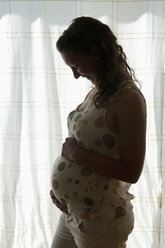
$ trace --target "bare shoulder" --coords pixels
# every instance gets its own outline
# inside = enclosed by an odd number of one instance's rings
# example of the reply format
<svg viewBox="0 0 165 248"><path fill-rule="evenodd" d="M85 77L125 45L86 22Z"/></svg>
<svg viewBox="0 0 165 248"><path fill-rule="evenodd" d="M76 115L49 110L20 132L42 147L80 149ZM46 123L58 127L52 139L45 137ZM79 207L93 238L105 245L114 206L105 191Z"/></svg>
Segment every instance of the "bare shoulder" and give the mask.
<svg viewBox="0 0 165 248"><path fill-rule="evenodd" d="M129 111L134 113L138 114L139 110L142 114L146 115L146 103L145 99L143 95L140 91L130 88L123 90L119 95L116 100L114 104L115 104L115 111L118 116L120 116L124 114L124 113Z"/></svg>
<svg viewBox="0 0 165 248"><path fill-rule="evenodd" d="M146 116L146 103L145 99L143 95L140 91L130 88L128 88L120 92L113 102L110 105L107 110L107 119L108 123L112 122L113 119L117 119L116 120L123 116L128 112L128 114L131 113L135 113L137 116L137 111L141 113L142 115Z"/></svg>
<svg viewBox="0 0 165 248"><path fill-rule="evenodd" d="M130 119L134 118L134 121L138 122L136 121L139 119L144 120L145 123L146 115L146 104L145 99L143 95L140 91L130 88L127 88L119 93L118 95L110 105L107 110L106 117L107 126L113 131L118 133L119 131L119 125L120 125L126 121L126 118L131 123Z"/></svg>

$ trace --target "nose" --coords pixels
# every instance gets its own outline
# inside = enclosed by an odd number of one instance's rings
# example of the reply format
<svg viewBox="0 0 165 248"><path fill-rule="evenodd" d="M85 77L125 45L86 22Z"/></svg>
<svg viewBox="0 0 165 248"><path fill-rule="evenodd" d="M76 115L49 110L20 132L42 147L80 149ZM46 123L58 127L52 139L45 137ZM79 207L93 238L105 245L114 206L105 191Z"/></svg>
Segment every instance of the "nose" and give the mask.
<svg viewBox="0 0 165 248"><path fill-rule="evenodd" d="M75 68L71 68L75 79L78 79L81 75Z"/></svg>

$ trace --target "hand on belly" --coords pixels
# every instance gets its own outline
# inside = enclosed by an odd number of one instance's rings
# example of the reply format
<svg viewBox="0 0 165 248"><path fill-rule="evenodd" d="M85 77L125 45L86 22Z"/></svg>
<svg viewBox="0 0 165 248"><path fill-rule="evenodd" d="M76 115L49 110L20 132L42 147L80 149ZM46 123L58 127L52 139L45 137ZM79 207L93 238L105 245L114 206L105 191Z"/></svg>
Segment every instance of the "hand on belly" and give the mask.
<svg viewBox="0 0 165 248"><path fill-rule="evenodd" d="M63 212L66 214L70 215L68 212L67 207L63 204L59 202L53 193L52 189L50 192L50 194L52 201L56 206L58 208Z"/></svg>

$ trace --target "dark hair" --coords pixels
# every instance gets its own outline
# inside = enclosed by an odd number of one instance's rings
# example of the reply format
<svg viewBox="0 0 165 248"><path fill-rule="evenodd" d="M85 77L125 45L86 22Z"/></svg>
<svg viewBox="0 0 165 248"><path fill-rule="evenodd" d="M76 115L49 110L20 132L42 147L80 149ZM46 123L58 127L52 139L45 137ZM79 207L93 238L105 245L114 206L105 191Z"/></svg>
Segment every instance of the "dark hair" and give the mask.
<svg viewBox="0 0 165 248"><path fill-rule="evenodd" d="M56 44L58 51L62 53L69 52L80 54L90 54L91 49L94 45L98 48L99 54L97 82L98 93L94 97L94 104L100 104L105 103L108 99L111 96L115 93L120 85L123 81L123 73L125 76L125 78L134 84L134 81L138 81L135 77L133 69L128 65L126 56L123 50L122 46L117 43L117 38L106 24L104 24L98 20L91 17L86 17L82 16L77 18L72 21L72 23L63 33L59 38Z"/></svg>

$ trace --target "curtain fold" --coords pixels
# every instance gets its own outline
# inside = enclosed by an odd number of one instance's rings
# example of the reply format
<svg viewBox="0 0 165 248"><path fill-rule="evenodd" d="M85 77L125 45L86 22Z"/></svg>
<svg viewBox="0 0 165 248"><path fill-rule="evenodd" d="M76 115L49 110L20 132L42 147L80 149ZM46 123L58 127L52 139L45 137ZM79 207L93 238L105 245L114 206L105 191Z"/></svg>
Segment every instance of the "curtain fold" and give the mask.
<svg viewBox="0 0 165 248"><path fill-rule="evenodd" d="M165 1L116 0L110 1L106 0L66 1L9 1L0 1L0 133L0 247L7 248L45 248L50 246L58 220L60 212L53 204L49 196L50 186L50 175L53 162L60 152L62 144L67 135L67 125L66 120L68 113L72 110L83 100L92 85L85 79L74 80L70 70L65 65L56 49L56 40L64 29L70 24L72 19L82 15L94 17L108 24L114 32L127 55L130 66L134 68L137 78L141 80L142 91L146 99L148 116L147 127L147 140L146 155L143 173L138 183L132 186L131 191L135 196L133 202L136 220L135 228L128 241L128 248L163 248L165 241L165 154L165 43Z"/></svg>

